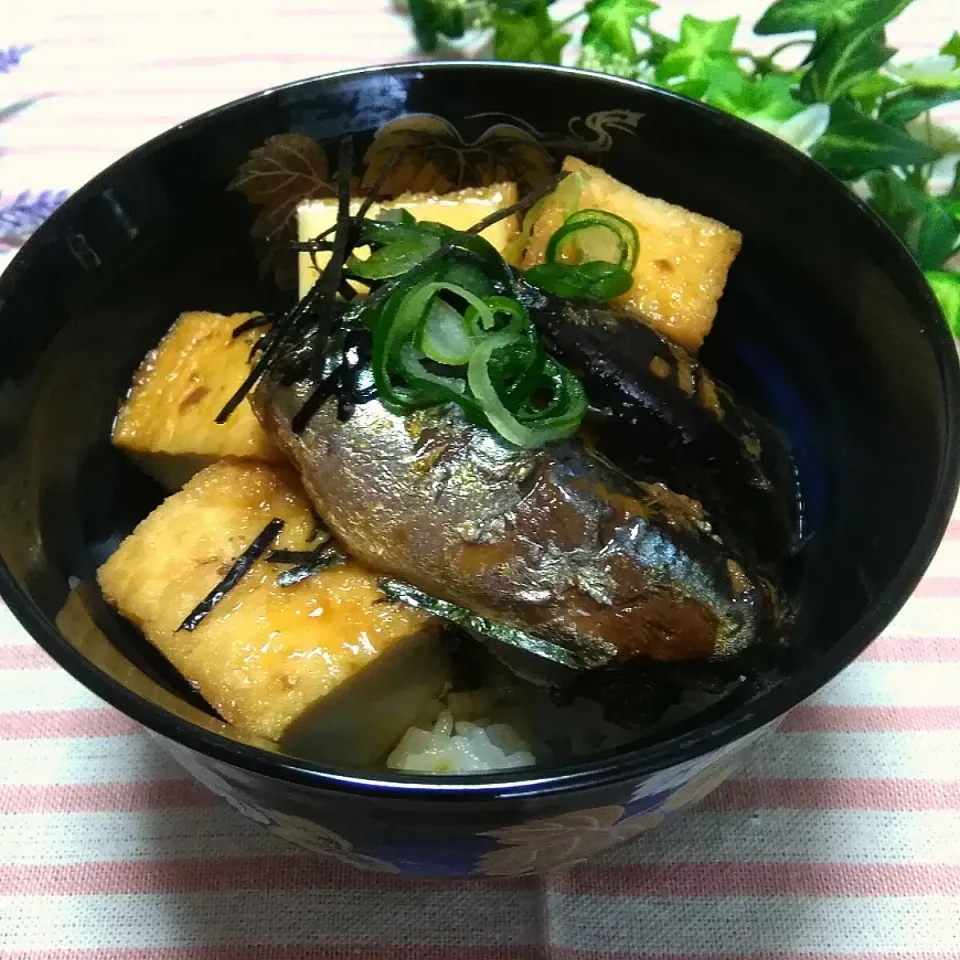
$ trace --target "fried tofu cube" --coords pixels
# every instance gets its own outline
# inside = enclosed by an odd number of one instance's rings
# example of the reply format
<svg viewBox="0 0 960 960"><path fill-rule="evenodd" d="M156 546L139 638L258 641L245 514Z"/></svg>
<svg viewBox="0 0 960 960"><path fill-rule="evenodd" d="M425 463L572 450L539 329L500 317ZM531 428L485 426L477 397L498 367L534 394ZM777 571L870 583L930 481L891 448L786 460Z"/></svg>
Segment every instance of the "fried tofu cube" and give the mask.
<svg viewBox="0 0 960 960"><path fill-rule="evenodd" d="M402 195L393 200L371 206L369 216L374 218L380 210L405 209L418 220L438 222L458 230L466 230L494 212L514 204L518 200L517 185L511 181L480 188L469 188L441 195L426 193L411 193ZM332 227L336 223L337 203L334 199L305 201L297 208L298 238L302 241L311 240ZM317 267L323 268L330 257L329 251L312 254L301 252L299 259L299 292L301 297L307 293L319 275ZM519 217L513 214L492 225L480 234L502 254L511 240L519 231ZM368 248L357 248L357 257L364 258L369 255ZM356 213L362 201L358 199L351 202L351 213ZM355 283L354 287L363 293L367 288Z"/></svg>
<svg viewBox="0 0 960 960"><path fill-rule="evenodd" d="M235 327L259 314L246 313L229 316L199 311L182 314L160 344L148 353L136 373L130 390L122 404L113 427L113 444L137 456L138 462L168 486L179 487L192 473L224 456L280 462L283 458L255 416L246 398L224 425L214 422L218 413L250 372L250 350L264 330L258 328L234 338Z"/></svg>
<svg viewBox="0 0 960 960"><path fill-rule="evenodd" d="M276 740L293 721L386 652L433 629L439 623L420 612L385 600L377 587L377 574L352 561L328 569L291 586L277 586L276 576L283 567L261 558L192 631L178 629L185 618L221 581L235 561L274 517L285 521L273 549L307 550L316 524L308 498L290 467L247 460L224 459L198 473L182 490L169 497L142 522L98 571L98 581L106 599L147 637L225 720L248 733Z"/></svg>
<svg viewBox="0 0 960 960"><path fill-rule="evenodd" d="M575 209L600 209L616 214L633 223L639 234L639 254L632 288L612 302L642 317L664 335L694 353L711 329L730 266L741 248L741 234L716 220L656 198L648 197L619 182L604 171L573 157L565 158L562 169L568 174L580 174L583 185ZM557 200L548 200L535 224L521 263L523 270L543 262L548 241L571 211Z"/></svg>

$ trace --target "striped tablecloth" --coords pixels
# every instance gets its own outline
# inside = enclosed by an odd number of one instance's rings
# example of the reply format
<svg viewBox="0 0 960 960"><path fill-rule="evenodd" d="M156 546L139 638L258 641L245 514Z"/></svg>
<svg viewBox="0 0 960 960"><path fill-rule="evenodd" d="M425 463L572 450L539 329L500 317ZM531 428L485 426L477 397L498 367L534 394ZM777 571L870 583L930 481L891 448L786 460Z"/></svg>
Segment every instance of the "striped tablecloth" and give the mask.
<svg viewBox="0 0 960 960"><path fill-rule="evenodd" d="M747 772L691 813L586 867L524 881L423 881L363 873L286 846L194 786L154 743L56 668L4 610L0 615L0 957L10 960L298 960L317 957L403 960L624 957L960 957L960 514L924 583L881 640L760 748ZM0 250L0 268L13 253L16 236L107 163L171 124L247 92L329 69L400 59L414 53L406 24L381 0L264 0L229 4L224 0L0 0L0 105L28 98L37 102L0 124ZM957 0L918 0L893 29L894 40L910 59L927 53L959 23ZM739 13L750 24L764 4L755 0L666 0L666 26L687 11L714 18Z"/></svg>

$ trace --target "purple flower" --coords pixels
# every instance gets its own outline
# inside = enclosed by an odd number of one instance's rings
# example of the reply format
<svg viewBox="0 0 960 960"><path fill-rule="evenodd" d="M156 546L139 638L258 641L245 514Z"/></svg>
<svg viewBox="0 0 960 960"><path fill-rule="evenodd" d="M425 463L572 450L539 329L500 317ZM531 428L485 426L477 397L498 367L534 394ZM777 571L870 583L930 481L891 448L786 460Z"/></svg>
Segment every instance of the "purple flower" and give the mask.
<svg viewBox="0 0 960 960"><path fill-rule="evenodd" d="M31 44L24 46L11 46L6 50L0 49L0 73L7 73L20 64L22 56L33 48Z"/></svg>
<svg viewBox="0 0 960 960"><path fill-rule="evenodd" d="M68 196L68 190L56 191L46 190L37 195L32 195L30 191L21 192L11 204L0 208L0 245L14 246L22 244L28 237Z"/></svg>

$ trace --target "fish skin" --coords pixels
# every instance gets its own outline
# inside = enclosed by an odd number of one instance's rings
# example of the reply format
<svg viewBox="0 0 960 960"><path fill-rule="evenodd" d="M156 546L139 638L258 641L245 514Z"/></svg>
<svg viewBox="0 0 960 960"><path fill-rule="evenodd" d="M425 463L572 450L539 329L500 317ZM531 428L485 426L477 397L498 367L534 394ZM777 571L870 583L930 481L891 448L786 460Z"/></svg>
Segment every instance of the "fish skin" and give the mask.
<svg viewBox="0 0 960 960"><path fill-rule="evenodd" d="M311 390L310 382L285 383L281 374L269 373L251 398L258 417L295 465L321 518L351 554L374 569L471 611L574 649L593 667L641 655L663 661L736 654L770 628L771 608L764 583L749 576L698 513L699 506L659 485L636 484L593 456L576 437L533 450L512 448L489 430L469 424L455 406L447 405L398 417L375 400L359 405L348 421L338 420L336 399L326 401L298 435L290 424Z"/></svg>
<svg viewBox="0 0 960 960"><path fill-rule="evenodd" d="M524 303L550 354L579 375L592 405L581 431L597 451L631 476L656 479L704 504L725 539L774 566L799 550L795 497L795 476L787 444L769 424L737 403L731 392L694 357L635 316L600 304L559 298L539 290L516 275L512 294Z"/></svg>

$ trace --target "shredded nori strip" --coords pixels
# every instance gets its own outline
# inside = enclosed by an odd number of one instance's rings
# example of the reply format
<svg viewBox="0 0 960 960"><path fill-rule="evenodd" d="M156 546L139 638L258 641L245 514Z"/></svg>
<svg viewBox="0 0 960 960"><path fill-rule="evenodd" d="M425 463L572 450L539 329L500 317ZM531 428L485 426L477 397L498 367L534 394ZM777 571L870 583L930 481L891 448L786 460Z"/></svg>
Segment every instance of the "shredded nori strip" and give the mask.
<svg viewBox="0 0 960 960"><path fill-rule="evenodd" d="M475 614L452 603L435 598L406 583L381 577L378 581L379 590L389 599L426 612L463 627L548 660L576 670L585 670L604 665L609 659L592 657L585 651L576 651L499 622Z"/></svg>
<svg viewBox="0 0 960 960"><path fill-rule="evenodd" d="M235 587L256 562L265 552L283 529L284 521L279 518L273 518L233 564L224 578L187 616L176 630L193 631L223 598L229 591Z"/></svg>
<svg viewBox="0 0 960 960"><path fill-rule="evenodd" d="M298 565L312 562L317 556L316 550L276 550L270 552L265 558L266 562L282 564L293 564Z"/></svg>
<svg viewBox="0 0 960 960"><path fill-rule="evenodd" d="M321 252L327 252L333 250L333 241L315 239L309 240L288 240L282 241L282 245L285 249L289 249L298 252L308 252L312 253Z"/></svg>
<svg viewBox="0 0 960 960"><path fill-rule="evenodd" d="M525 210L555 190L565 175L561 174L554 177L544 185L530 192L512 205L495 211L463 232L470 234L478 234L500 221L514 214Z"/></svg>
<svg viewBox="0 0 960 960"><path fill-rule="evenodd" d="M338 167L338 205L334 245L330 259L319 280L320 290L316 326L312 337L323 346L328 340L333 322L335 297L341 281L344 264L352 246L350 242L352 230L350 214L351 187L350 174L352 167L352 137L345 137L340 141ZM316 350L313 360L312 373L315 378L321 374L324 360L323 348Z"/></svg>
<svg viewBox="0 0 960 960"><path fill-rule="evenodd" d="M341 361L339 365L319 382L293 418L290 429L296 434L301 433L309 421L327 399L334 395L338 396L338 420L344 422L352 416L356 406L370 401L376 397L375 387L360 389L358 385L358 375L364 369L369 367L372 356L372 333L366 328L350 329L345 335Z"/></svg>
<svg viewBox="0 0 960 960"><path fill-rule="evenodd" d="M315 510L311 509L313 521L313 526L310 534L307 538L308 543L319 541L318 545L325 543L330 539L330 533L325 523Z"/></svg>
<svg viewBox="0 0 960 960"><path fill-rule="evenodd" d="M334 251L330 264L308 293L284 316L278 320L266 337L260 358L233 396L226 403L215 419L217 423L224 423L235 410L271 365L291 333L296 332L305 317L317 309L321 314L321 323L318 331L325 337L329 331L324 329L323 318L332 319L332 308L342 266L346 256L347 230L345 226L343 197L346 196L346 213L348 219L349 209L350 169L352 165L352 138L347 137L340 142L340 166L338 171L340 202L337 222L339 249Z"/></svg>
<svg viewBox="0 0 960 960"><path fill-rule="evenodd" d="M347 561L347 555L332 544L328 544L315 551L307 553L307 560L288 570L284 571L278 575L275 582L279 587L289 587L331 567Z"/></svg>
<svg viewBox="0 0 960 960"><path fill-rule="evenodd" d="M235 339L248 332L266 326L268 326L274 322L274 318L269 314L263 314L250 318L243 322L233 329L232 336Z"/></svg>

